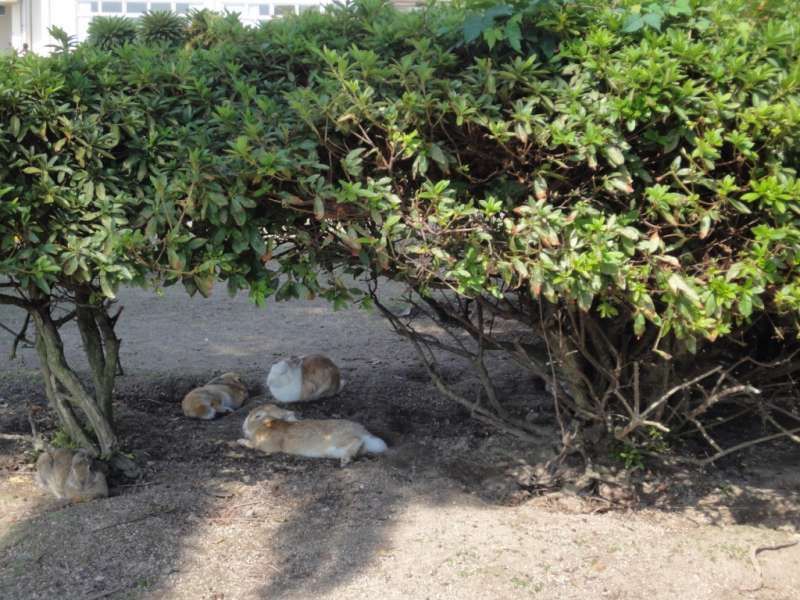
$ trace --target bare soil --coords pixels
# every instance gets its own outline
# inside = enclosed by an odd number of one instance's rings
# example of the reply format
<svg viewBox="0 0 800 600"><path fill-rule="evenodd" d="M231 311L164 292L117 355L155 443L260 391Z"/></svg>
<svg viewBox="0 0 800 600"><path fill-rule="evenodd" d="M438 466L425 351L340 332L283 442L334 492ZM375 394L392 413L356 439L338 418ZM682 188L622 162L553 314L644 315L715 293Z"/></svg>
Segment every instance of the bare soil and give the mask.
<svg viewBox="0 0 800 600"><path fill-rule="evenodd" d="M190 299L178 288L159 296L140 290L124 290L120 326L124 375L118 379L115 408L122 438L146 472L139 482L113 481L109 499L63 507L34 486L30 442L12 434L27 434L26 403L45 406L34 351L24 348L18 361L0 363L0 471L0 599L174 598L179 599L430 598L795 599L800 597L800 545L769 549L796 540L800 516L800 452L787 442L755 448L706 471L648 471L596 484L591 497L550 490L539 484L537 465L553 453L552 439L531 448L477 423L462 409L436 394L409 344L396 336L378 315L355 309L335 312L323 301L301 301L255 308L243 297L229 298L220 290L209 299ZM387 455L363 458L343 469L334 461L260 455L234 445L249 407L265 400L262 380L270 364L283 355L325 351L340 365L348 385L337 397L297 407L304 417L340 417L359 421L391 443ZM209 423L183 418L179 400L190 388L230 369L241 373L255 396L243 410ZM499 360L497 370L508 375L502 393L547 417L547 401L539 387ZM444 365L444 377L467 393L473 384L469 367L454 361ZM78 368L83 369L78 333L67 330L65 343ZM19 325L24 316L0 306L0 323ZM56 427L46 409L35 414L45 433ZM0 331L0 356L7 357L13 337ZM390 286L387 300L402 291Z"/></svg>

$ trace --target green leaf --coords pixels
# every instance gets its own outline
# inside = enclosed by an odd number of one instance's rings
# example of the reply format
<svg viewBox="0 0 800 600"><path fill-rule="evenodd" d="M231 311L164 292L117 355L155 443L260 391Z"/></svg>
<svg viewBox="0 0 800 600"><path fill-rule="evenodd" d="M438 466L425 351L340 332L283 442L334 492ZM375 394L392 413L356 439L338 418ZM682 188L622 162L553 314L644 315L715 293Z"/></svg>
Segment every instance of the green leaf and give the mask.
<svg viewBox="0 0 800 600"><path fill-rule="evenodd" d="M752 313L753 309L753 304L752 297L748 294L744 294L738 299L738 304L739 312L746 318L750 317Z"/></svg>
<svg viewBox="0 0 800 600"><path fill-rule="evenodd" d="M501 4L488 8L484 14L486 18L494 19L500 16L509 16L514 13L514 9L510 6L506 4Z"/></svg>
<svg viewBox="0 0 800 600"><path fill-rule="evenodd" d="M742 202L738 200L728 196L727 200L737 211L743 214L752 214L752 211Z"/></svg>
<svg viewBox="0 0 800 600"><path fill-rule="evenodd" d="M185 266L185 262L182 257L178 255L178 254L173 248L169 247L167 250L167 254L170 267L175 271L182 272Z"/></svg>
<svg viewBox="0 0 800 600"><path fill-rule="evenodd" d="M463 27L463 37L465 43L470 43L480 37L484 30L491 25L492 19L487 19L482 15L472 15L465 20Z"/></svg>
<svg viewBox="0 0 800 600"><path fill-rule="evenodd" d="M536 176L533 183L534 189L534 194L537 200L545 200L547 196L548 185L546 180L541 176Z"/></svg>
<svg viewBox="0 0 800 600"><path fill-rule="evenodd" d="M9 132L13 137L18 138L20 131L21 126L20 119L16 115L12 115L9 120Z"/></svg>
<svg viewBox="0 0 800 600"><path fill-rule="evenodd" d="M198 289L193 277L187 277L183 278L182 282L186 291L191 298L197 293Z"/></svg>
<svg viewBox="0 0 800 600"><path fill-rule="evenodd" d="M44 278L39 276L35 276L34 279L36 286L46 294L49 295L51 294L51 289L49 284Z"/></svg>
<svg viewBox="0 0 800 600"><path fill-rule="evenodd" d="M215 283L215 277L213 273L203 276L194 276L194 283L202 296L208 298L211 294L212 290Z"/></svg>
<svg viewBox="0 0 800 600"><path fill-rule="evenodd" d="M105 271L99 275L99 281L103 295L110 299L114 299L115 295L114 291L108 280Z"/></svg>
<svg viewBox="0 0 800 600"><path fill-rule="evenodd" d="M655 13L647 13L641 17L643 23L656 30L660 32L662 21L661 16Z"/></svg>
<svg viewBox="0 0 800 600"><path fill-rule="evenodd" d="M74 274L78 267L78 260L76 256L72 256L64 263L63 271L66 276L70 276Z"/></svg>
<svg viewBox="0 0 800 600"><path fill-rule="evenodd" d="M639 15L630 15L625 21L623 25L623 32L629 33L639 31L644 25L643 18Z"/></svg>
<svg viewBox="0 0 800 600"><path fill-rule="evenodd" d="M315 218L319 221L323 220L325 216L325 208L323 200L320 196L315 196L313 202L313 206L314 214Z"/></svg>
<svg viewBox="0 0 800 600"><path fill-rule="evenodd" d="M434 161L438 163L443 170L446 170L448 166L448 162L443 152L440 147L436 144L431 144L428 150L428 154Z"/></svg>
<svg viewBox="0 0 800 600"><path fill-rule="evenodd" d="M670 13L674 15L692 15L692 10L690 0L675 0L671 9Z"/></svg>
<svg viewBox="0 0 800 600"><path fill-rule="evenodd" d="M682 294L694 303L700 304L700 298L691 286L686 282L682 276L677 273L672 273L668 280L668 285L671 291L676 294Z"/></svg>
<svg viewBox="0 0 800 600"><path fill-rule="evenodd" d="M505 31L505 36L512 48L518 52L522 52L521 43L522 36L519 24L515 21L510 21L506 24Z"/></svg>
<svg viewBox="0 0 800 600"><path fill-rule="evenodd" d="M606 155L611 165L615 168L621 166L625 163L625 159L623 154L621 150L616 146L608 146L605 150Z"/></svg>

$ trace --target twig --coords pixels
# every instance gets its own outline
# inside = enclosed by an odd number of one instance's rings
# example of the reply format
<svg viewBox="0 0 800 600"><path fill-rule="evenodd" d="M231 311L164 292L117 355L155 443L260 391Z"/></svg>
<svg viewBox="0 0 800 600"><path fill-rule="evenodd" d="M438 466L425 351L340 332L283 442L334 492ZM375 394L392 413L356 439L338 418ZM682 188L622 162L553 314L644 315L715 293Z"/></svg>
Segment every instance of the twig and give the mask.
<svg viewBox="0 0 800 600"><path fill-rule="evenodd" d="M63 316L57 319L53 319L53 322L57 329L59 329L65 324L72 320L77 316L77 310L73 310L68 312Z"/></svg>
<svg viewBox="0 0 800 600"><path fill-rule="evenodd" d="M719 452L723 452L722 448L718 445L716 441L709 435L707 431L703 426L697 419L693 417L689 417L690 420L700 432L703 437L715 451Z"/></svg>
<svg viewBox="0 0 800 600"><path fill-rule="evenodd" d="M796 443L800 443L800 437L794 435L779 423L771 416L767 414L766 418L775 428L783 432L790 439Z"/></svg>
<svg viewBox="0 0 800 600"><path fill-rule="evenodd" d="M529 424L525 424L525 428L506 422L486 409L456 393L446 385L435 369L435 359L432 352L428 346L428 340L421 336L405 325L382 304L373 292L373 301L375 305L387 319L395 330L411 341L429 376L436 387L441 393L469 410L472 417L478 420L529 442L536 442L541 440L530 433L526 429L542 434L546 433L546 428L536 428ZM426 353L426 348L431 355L430 359Z"/></svg>
<svg viewBox="0 0 800 600"><path fill-rule="evenodd" d="M800 432L800 428L796 428L791 430L785 430L780 433L770 435L759 438L738 444L700 462L701 465L706 465L712 463L725 456L738 451L757 444L793 435Z"/></svg>
<svg viewBox="0 0 800 600"><path fill-rule="evenodd" d="M678 385L669 390L655 402L647 408L641 416L645 418L654 410L659 406L663 404L676 393L684 389L688 388L702 380L722 370L722 366L717 366L717 367L686 382Z"/></svg>
<svg viewBox="0 0 800 600"><path fill-rule="evenodd" d="M693 419L705 412L712 406L721 400L727 397L738 394L757 395L761 394L760 390L748 385L736 385L712 394L697 407L689 413L688 418Z"/></svg>
<svg viewBox="0 0 800 600"><path fill-rule="evenodd" d="M764 587L763 572L760 564L758 561L757 556L760 552L767 551L775 551L795 546L800 544L800 537L799 537L791 541L775 545L767 545L757 546L752 549L750 555L750 559L758 578L758 585L753 588L740 589L744 592L754 592L758 591Z"/></svg>
<svg viewBox="0 0 800 600"><path fill-rule="evenodd" d="M30 312L26 312L25 320L19 332L15 332L4 324L0 323L0 328L15 336L10 353L9 360L14 360L17 355L17 350L20 343L23 343L29 347L34 347L35 343L34 341L28 339L26 335L30 322L31 317Z"/></svg>
<svg viewBox="0 0 800 600"><path fill-rule="evenodd" d="M140 482L128 484L124 484L117 486L123 488L140 487L144 487L152 485L160 484L162 482L158 480L154 480L152 481Z"/></svg>
<svg viewBox="0 0 800 600"><path fill-rule="evenodd" d="M14 434L0 433L0 440L15 441L24 441L28 442L33 443L33 439L32 436L24 434Z"/></svg>
<svg viewBox="0 0 800 600"><path fill-rule="evenodd" d="M667 464L672 463L682 463L689 464L700 467L706 466L728 455L758 444L770 441L784 437L790 437L795 434L800 433L800 428L796 428L791 430L785 430L779 433L773 434L752 440L747 441L721 451L705 459L695 459L690 457L674 456L667 456L654 452L642 450L643 454L656 458Z"/></svg>
<svg viewBox="0 0 800 600"><path fill-rule="evenodd" d="M705 426L706 431L709 431L736 419L749 413L753 412L754 408L749 406L723 419L718 420ZM696 432L692 429L688 429L675 435L678 437L686 437L694 434ZM673 417L677 417L677 412L673 413Z"/></svg>
<svg viewBox="0 0 800 600"><path fill-rule="evenodd" d="M133 518L90 530L92 534L95 533L120 526L142 521L152 517L176 512L179 508L173 507L166 510L155 511Z"/></svg>

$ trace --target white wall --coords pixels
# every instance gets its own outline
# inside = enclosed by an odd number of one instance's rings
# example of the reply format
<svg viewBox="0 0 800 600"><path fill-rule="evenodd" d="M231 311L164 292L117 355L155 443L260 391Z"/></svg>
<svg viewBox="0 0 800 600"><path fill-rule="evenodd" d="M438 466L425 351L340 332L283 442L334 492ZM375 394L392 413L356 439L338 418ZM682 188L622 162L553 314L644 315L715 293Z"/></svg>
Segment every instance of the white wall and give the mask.
<svg viewBox="0 0 800 600"><path fill-rule="evenodd" d="M241 21L248 25L257 25L259 22L291 13L298 13L305 10L316 9L333 0L191 0L186 2L157 0L18 0L23 11L22 26L24 30L26 21L25 14L30 16L30 36L20 35L15 47L20 49L23 41L30 39L30 49L35 52L44 54L50 51L46 46L53 43L46 30L55 24L82 41L86 38L89 23L96 16L125 16L136 18L147 10L170 10L181 13L185 13L192 9L206 8L217 11L239 12Z"/></svg>
<svg viewBox="0 0 800 600"><path fill-rule="evenodd" d="M11 49L12 37L12 15L13 7L0 3L0 51Z"/></svg>

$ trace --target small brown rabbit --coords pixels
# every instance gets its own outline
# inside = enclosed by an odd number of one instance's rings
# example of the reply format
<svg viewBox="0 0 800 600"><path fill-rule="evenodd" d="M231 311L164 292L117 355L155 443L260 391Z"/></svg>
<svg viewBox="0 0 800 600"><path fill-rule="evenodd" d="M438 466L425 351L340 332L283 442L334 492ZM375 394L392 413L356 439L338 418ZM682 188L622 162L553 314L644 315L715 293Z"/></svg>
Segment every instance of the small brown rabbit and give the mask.
<svg viewBox="0 0 800 600"><path fill-rule="evenodd" d="M345 386L338 368L328 357L318 354L299 356L293 356L274 364L271 368L266 380L267 386L277 401L283 403L289 403L315 400L337 394Z"/></svg>
<svg viewBox="0 0 800 600"><path fill-rule="evenodd" d="M248 398L248 391L236 373L226 373L213 379L205 385L190 391L182 400L182 408L185 415L189 417L209 420L214 418L218 414L230 413L241 407Z"/></svg>
<svg viewBox="0 0 800 600"><path fill-rule="evenodd" d="M242 427L245 438L250 439L254 431L263 421L273 419L281 420L289 422L295 422L299 420L296 414L292 411L282 409L273 404L265 404L256 407L251 410L244 422Z"/></svg>
<svg viewBox="0 0 800 600"><path fill-rule="evenodd" d="M92 457L84 450L75 451L62 448L45 450L39 457L36 464L37 468L37 480L41 487L49 491L59 499L66 500L70 502L80 502L108 496L108 485L104 474L94 469Z"/></svg>
<svg viewBox="0 0 800 600"><path fill-rule="evenodd" d="M292 422L274 419L265 419L258 424L247 439L237 440L241 445L270 454L279 452L314 458L335 458L340 460L341 466L345 466L358 455L368 453L384 453L387 447L384 441L368 432L362 425L351 421L335 419L325 420L303 420Z"/></svg>

